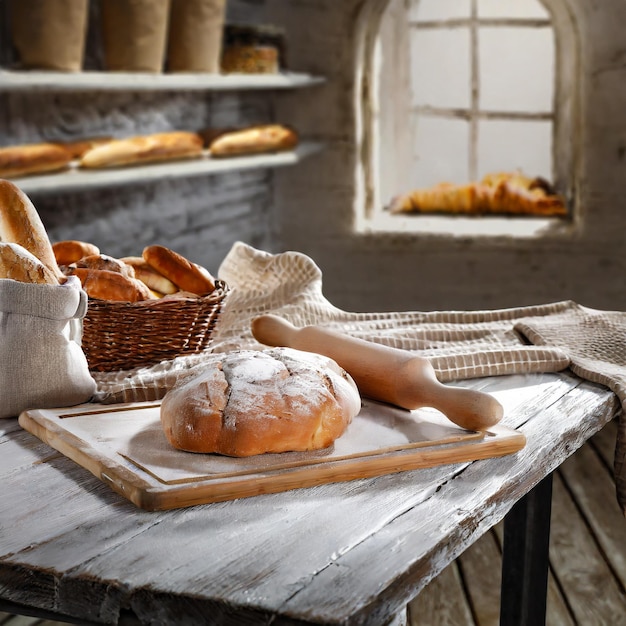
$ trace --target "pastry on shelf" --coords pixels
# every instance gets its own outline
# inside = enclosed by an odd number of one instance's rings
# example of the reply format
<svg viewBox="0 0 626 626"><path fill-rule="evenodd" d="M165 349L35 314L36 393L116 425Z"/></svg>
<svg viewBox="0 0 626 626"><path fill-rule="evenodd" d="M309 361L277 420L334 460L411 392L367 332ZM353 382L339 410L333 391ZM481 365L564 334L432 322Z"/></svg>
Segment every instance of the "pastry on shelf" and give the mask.
<svg viewBox="0 0 626 626"><path fill-rule="evenodd" d="M431 187L418 189L393 199L388 208L391 213L435 213L477 215L521 215L544 216L567 216L567 209L563 198L557 194L548 181L539 177L531 178L519 172L499 172L486 175L481 181L463 185L448 183L440 183Z"/></svg>

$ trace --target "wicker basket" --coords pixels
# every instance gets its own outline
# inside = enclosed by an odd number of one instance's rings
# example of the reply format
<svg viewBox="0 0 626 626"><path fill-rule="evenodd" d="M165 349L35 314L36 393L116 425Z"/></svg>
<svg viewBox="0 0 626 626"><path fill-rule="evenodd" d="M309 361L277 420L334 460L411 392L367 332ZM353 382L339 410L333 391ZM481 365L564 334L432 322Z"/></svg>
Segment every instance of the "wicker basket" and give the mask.
<svg viewBox="0 0 626 626"><path fill-rule="evenodd" d="M179 356L196 353L206 349L228 290L227 286L221 281L217 281L215 291L203 298L149 300L135 303L89 300L88 310L83 322L83 333L82 346L91 370L101 372L123 370L156 363Z"/></svg>

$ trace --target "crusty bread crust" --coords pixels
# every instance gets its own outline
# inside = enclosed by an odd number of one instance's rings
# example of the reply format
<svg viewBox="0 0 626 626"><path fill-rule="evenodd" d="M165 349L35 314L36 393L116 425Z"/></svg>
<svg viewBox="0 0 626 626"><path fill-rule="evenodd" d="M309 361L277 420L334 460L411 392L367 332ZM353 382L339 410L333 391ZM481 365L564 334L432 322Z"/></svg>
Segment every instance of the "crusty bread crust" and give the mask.
<svg viewBox="0 0 626 626"><path fill-rule="evenodd" d="M41 219L30 199L12 182L0 179L0 240L9 243L17 243L27 250L44 264L57 278L58 282L64 282L65 278L57 264L51 244Z"/></svg>
<svg viewBox="0 0 626 626"><path fill-rule="evenodd" d="M85 153L94 148L105 144L113 140L113 137L104 136L102 137L93 137L64 142L52 142L67 151L72 159L80 159Z"/></svg>
<svg viewBox="0 0 626 626"><path fill-rule="evenodd" d="M71 273L79 278L83 288L90 298L108 301L129 302L137 302L153 298L149 290L144 284L137 280L109 270L105 270L82 268L73 268Z"/></svg>
<svg viewBox="0 0 626 626"><path fill-rule="evenodd" d="M215 290L215 280L207 270L191 262L181 255L164 246L153 245L145 248L142 254L145 261L158 272L175 284L181 290L204 296Z"/></svg>
<svg viewBox="0 0 626 626"><path fill-rule="evenodd" d="M80 166L84 168L102 168L194 157L201 156L203 145L203 140L198 134L184 131L175 131L128 138L109 141L86 152L80 160Z"/></svg>
<svg viewBox="0 0 626 626"><path fill-rule="evenodd" d="M101 253L99 254L89 255L81 258L74 264L78 268L82 268L107 270L119 273L130 278L135 278L135 273L134 268L120 260L110 256Z"/></svg>
<svg viewBox="0 0 626 626"><path fill-rule="evenodd" d="M120 260L134 268L136 278L140 280L152 290L162 295L174 294L179 291L178 287L170 280L160 273L150 265L141 257L124 257Z"/></svg>
<svg viewBox="0 0 626 626"><path fill-rule="evenodd" d="M69 152L58 145L51 143L39 143L37 144L18 145L0 148L0 177L11 178L32 174L49 172L61 170L67 167L72 158Z"/></svg>
<svg viewBox="0 0 626 626"><path fill-rule="evenodd" d="M352 378L332 360L321 355L285 348L273 348L261 351L244 350L210 355L201 373L189 377L167 392L162 402L160 416L166 438L175 448L193 452L215 453L238 457L267 453L314 450L328 447L344 432L361 408L359 392Z"/></svg>
<svg viewBox="0 0 626 626"><path fill-rule="evenodd" d="M58 265L69 265L78 261L87 256L96 255L100 254L99 248L95 245L89 242L85 242L76 240L64 240L52 244L53 251Z"/></svg>
<svg viewBox="0 0 626 626"><path fill-rule="evenodd" d="M0 242L0 279L10 279L21 282L40 284L58 285L59 283L54 275L43 263L19 244Z"/></svg>
<svg viewBox="0 0 626 626"><path fill-rule="evenodd" d="M298 137L295 131L285 126L279 125L263 125L222 134L210 143L209 147L211 156L218 157L286 151L295 148L298 142Z"/></svg>

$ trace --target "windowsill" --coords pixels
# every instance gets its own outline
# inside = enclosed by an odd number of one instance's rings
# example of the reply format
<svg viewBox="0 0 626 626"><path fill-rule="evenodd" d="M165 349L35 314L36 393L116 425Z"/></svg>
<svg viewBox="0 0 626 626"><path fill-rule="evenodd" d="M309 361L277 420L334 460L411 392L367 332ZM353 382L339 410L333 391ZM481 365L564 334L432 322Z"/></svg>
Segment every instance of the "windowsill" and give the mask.
<svg viewBox="0 0 626 626"><path fill-rule="evenodd" d="M474 217L439 215L400 215L380 214L369 220L362 219L357 225L357 232L369 234L403 234L428 237L433 236L449 238L491 238L536 239L554 235L563 235L573 232L573 223L567 219L552 217L486 217L478 216Z"/></svg>

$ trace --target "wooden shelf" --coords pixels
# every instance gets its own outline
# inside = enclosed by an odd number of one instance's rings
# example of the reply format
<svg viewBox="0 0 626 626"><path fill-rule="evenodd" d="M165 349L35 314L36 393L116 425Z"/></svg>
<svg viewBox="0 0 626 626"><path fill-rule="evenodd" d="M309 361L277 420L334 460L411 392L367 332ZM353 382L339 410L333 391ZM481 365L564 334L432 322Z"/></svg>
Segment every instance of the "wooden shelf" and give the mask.
<svg viewBox="0 0 626 626"><path fill-rule="evenodd" d="M152 182L168 179L204 176L251 169L274 168L293 165L322 150L322 144L314 142L303 142L293 151L270 154L223 158L213 158L206 156L198 159L97 170L82 170L75 168L62 172L14 179L14 181L26 194L72 191L94 188L120 186L143 182Z"/></svg>
<svg viewBox="0 0 626 626"><path fill-rule="evenodd" d="M325 78L302 73L283 72L276 74L215 74L181 73L165 74L106 72L79 72L25 71L0 70L0 91L100 91L165 91L176 90L199 91L256 90L289 89L301 88L325 83Z"/></svg>

